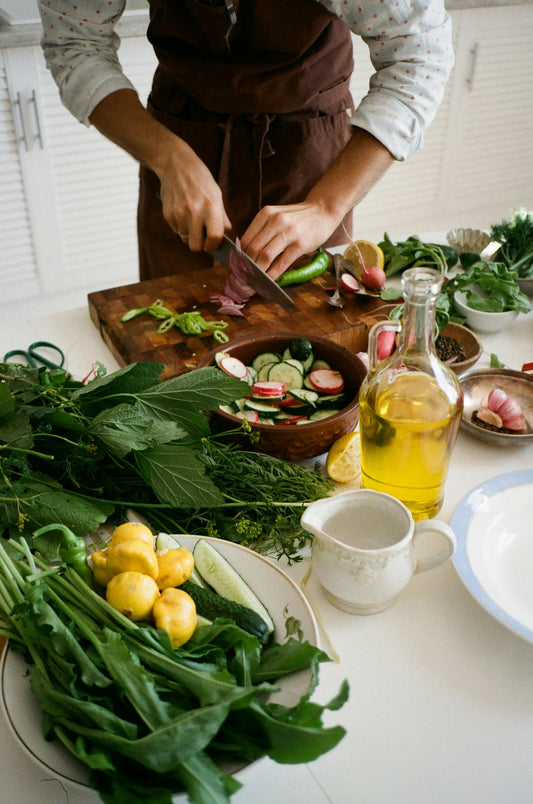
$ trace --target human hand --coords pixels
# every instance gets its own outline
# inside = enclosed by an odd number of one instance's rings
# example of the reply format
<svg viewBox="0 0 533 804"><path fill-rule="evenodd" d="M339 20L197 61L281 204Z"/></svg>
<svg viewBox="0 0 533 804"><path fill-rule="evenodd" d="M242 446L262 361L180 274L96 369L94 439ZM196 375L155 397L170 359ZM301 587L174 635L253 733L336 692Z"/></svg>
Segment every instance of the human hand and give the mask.
<svg viewBox="0 0 533 804"><path fill-rule="evenodd" d="M207 167L189 146L182 140L178 139L163 166L158 172L161 184L160 192L163 216L173 231L177 233L192 251L214 251L219 245L225 230L231 228L231 223L225 211L220 188Z"/></svg>
<svg viewBox="0 0 533 804"><path fill-rule="evenodd" d="M280 206L267 206L260 210L240 240L243 250L264 270L274 279L278 277L303 255L312 253L325 242L341 222L330 215L317 203L307 201L302 203Z"/></svg>

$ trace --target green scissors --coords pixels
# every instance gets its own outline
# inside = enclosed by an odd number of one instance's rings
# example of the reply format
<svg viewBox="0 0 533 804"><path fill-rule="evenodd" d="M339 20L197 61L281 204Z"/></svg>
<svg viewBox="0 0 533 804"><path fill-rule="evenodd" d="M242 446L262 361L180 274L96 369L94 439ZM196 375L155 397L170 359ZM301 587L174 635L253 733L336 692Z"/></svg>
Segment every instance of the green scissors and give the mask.
<svg viewBox="0 0 533 804"><path fill-rule="evenodd" d="M3 362L7 362L14 357L20 357L24 358L28 365L33 368L37 368L40 366L45 366L52 369L62 368L64 366L65 358L63 351L56 345L47 341L34 341L26 350L20 349L16 349L9 351L4 355ZM53 358L46 355L40 350L48 350L56 353L57 357Z"/></svg>

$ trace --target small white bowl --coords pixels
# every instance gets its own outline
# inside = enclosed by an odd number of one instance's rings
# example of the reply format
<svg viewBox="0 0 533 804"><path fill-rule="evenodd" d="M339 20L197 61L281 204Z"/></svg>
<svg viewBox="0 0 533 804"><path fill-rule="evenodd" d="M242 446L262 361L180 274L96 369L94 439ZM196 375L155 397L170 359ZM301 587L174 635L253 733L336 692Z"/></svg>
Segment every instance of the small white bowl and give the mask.
<svg viewBox="0 0 533 804"><path fill-rule="evenodd" d="M518 311L514 310L501 312L488 312L476 310L470 307L466 303L466 294L461 292L454 293L454 301L457 308L462 315L466 318L466 322L469 327L476 331L488 333L493 333L501 331L514 321L518 315Z"/></svg>

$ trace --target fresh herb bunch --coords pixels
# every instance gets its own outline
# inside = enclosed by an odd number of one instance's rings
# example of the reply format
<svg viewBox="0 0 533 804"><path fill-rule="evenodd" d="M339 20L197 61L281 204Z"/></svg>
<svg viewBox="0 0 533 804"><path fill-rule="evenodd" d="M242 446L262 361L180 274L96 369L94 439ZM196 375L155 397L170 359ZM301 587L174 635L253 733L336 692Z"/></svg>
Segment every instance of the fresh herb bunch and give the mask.
<svg viewBox="0 0 533 804"><path fill-rule="evenodd" d="M249 762L266 755L281 763L308 763L337 745L346 732L342 725L323 727L324 710L339 710L348 698L348 685L344 681L337 695L325 706L309 700L318 682L318 664L330 660L323 650L291 637L262 649L258 639L229 621L220 619L197 630L186 646L174 651L165 631L129 621L86 583L72 567L50 566L40 555L31 552L24 538L0 545L0 633L9 638L11 648L21 651L31 665L30 684L43 712L44 737L57 740L90 770L90 785L98 791L103 802L171 804L174 792L185 790L191 803L217 802L227 804L240 783L222 770L221 759ZM310 689L291 707L265 700L267 693L277 689L276 680L289 673L305 670L310 673Z"/></svg>
<svg viewBox="0 0 533 804"><path fill-rule="evenodd" d="M0 534L28 533L52 523L62 523L78 535L93 533L102 522L122 522L127 508L136 508L156 530L214 535L249 545L259 551L298 561L298 550L312 537L299 525L303 506L332 492L333 484L314 471L257 453L237 450L227 435L213 436L204 413L246 395L249 386L214 367L202 368L163 382L158 379L164 367L157 363L135 363L108 375L102 373L85 385L74 380L63 370L35 369L20 365L0 364Z"/></svg>
<svg viewBox="0 0 533 804"><path fill-rule="evenodd" d="M492 226L490 233L492 238L501 244L501 248L497 257L509 268L517 272L518 277L523 278L533 277L533 212L526 209L519 209L510 218Z"/></svg>
<svg viewBox="0 0 533 804"><path fill-rule="evenodd" d="M384 254L384 268L387 278L409 268L420 266L434 268L443 274L457 263L458 257L457 253L452 247L424 242L416 235L412 235L404 241L399 241L395 245L385 231L383 240L379 244Z"/></svg>
<svg viewBox="0 0 533 804"><path fill-rule="evenodd" d="M458 291L465 291L468 306L474 309L489 312L501 312L511 310L527 313L531 310L531 303L527 295L522 292L519 286L515 281L517 274L501 262L490 262L480 260L472 265L466 270L457 274L443 285L443 293L453 300L453 294Z"/></svg>

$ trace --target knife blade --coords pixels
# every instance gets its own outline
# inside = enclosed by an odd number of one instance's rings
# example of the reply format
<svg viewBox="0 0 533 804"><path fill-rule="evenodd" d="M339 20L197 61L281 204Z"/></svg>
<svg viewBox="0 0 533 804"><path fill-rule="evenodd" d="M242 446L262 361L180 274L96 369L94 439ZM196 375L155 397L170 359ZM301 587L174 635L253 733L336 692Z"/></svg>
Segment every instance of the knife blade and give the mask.
<svg viewBox="0 0 533 804"><path fill-rule="evenodd" d="M219 250L208 252L231 272L230 256L235 251L240 255L244 274L243 280L261 296L279 305L287 311L295 310L296 306L288 294L264 271L233 242L227 235L225 234Z"/></svg>

